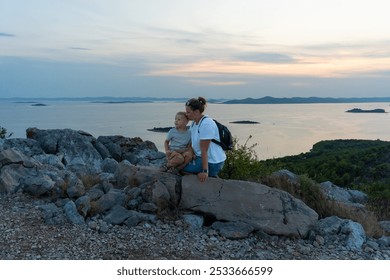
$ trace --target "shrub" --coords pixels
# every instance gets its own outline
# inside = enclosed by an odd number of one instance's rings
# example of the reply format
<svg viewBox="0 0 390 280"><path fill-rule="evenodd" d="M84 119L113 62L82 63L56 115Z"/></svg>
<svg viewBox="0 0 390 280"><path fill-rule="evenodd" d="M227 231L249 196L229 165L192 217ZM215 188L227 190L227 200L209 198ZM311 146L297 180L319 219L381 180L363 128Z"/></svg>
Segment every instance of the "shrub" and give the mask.
<svg viewBox="0 0 390 280"><path fill-rule="evenodd" d="M224 166L219 175L220 177L225 179L250 180L256 180L259 176L259 167L260 163L258 160L257 155L254 149L258 144L254 144L249 146L248 142L253 136L249 136L245 143L242 145L238 144L237 138L234 139L234 150L226 152L227 158L225 162Z"/></svg>
<svg viewBox="0 0 390 280"><path fill-rule="evenodd" d="M97 184L102 182L101 178L98 176L94 174L86 174L81 176L80 176L79 180L80 179L84 186L87 191L91 189L91 188Z"/></svg>
<svg viewBox="0 0 390 280"><path fill-rule="evenodd" d="M376 213L377 213L378 219L383 220L390 220L390 182L374 182L370 184L363 184L355 187L369 196L369 208Z"/></svg>

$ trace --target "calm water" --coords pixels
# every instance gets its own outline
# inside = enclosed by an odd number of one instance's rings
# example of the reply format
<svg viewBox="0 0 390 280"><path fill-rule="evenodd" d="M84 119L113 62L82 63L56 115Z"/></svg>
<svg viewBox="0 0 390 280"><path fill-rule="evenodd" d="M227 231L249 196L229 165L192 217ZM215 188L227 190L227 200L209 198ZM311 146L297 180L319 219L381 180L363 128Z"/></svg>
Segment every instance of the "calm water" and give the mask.
<svg viewBox="0 0 390 280"><path fill-rule="evenodd" d="M212 117L227 125L242 145L250 135L249 145L257 143L256 150L259 159L264 159L308 152L316 142L323 140L344 139L378 139L390 141L390 114L360 113L344 113L351 108L373 109L380 108L390 111L389 103L360 103L358 104L324 104L242 105L209 104L206 113ZM165 133L148 132L148 128L172 126L175 113L180 110L184 110L184 105L180 103L164 103L108 104L73 102L59 102L45 102L48 106L39 107L26 103L13 103L1 102L0 107L0 126L5 127L8 132L13 132L13 138L25 138L25 132L28 127L36 127L41 129L68 128L87 131L96 137L105 135L122 135L128 137L140 137L144 140L151 140L162 152ZM233 124L228 122L240 120L258 121L260 124Z"/></svg>

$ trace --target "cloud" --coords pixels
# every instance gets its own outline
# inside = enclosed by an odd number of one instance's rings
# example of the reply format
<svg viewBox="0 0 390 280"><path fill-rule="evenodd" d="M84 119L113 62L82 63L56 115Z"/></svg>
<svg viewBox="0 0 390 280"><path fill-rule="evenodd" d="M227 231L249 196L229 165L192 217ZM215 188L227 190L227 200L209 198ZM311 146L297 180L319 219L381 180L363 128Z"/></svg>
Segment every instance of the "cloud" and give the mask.
<svg viewBox="0 0 390 280"><path fill-rule="evenodd" d="M304 54L297 52L293 55L285 55L281 53L243 53L230 58L222 59L205 59L189 62L176 63L166 64L162 63L154 65L152 69L145 75L154 76L202 77L209 77L217 75L238 75L261 76L270 76L281 77L285 76L296 77L341 78L370 75L390 71L390 56L380 51L370 50L345 51L340 49L332 53L320 52L304 53ZM241 60L237 58L246 58Z"/></svg>
<svg viewBox="0 0 390 280"><path fill-rule="evenodd" d="M73 50L88 51L93 50L89 48L76 47L72 47L69 49Z"/></svg>
<svg viewBox="0 0 390 280"><path fill-rule="evenodd" d="M276 63L294 63L295 59L289 55L284 54L280 53L257 52L256 52L245 52L235 56L238 60L247 61L257 62Z"/></svg>
<svg viewBox="0 0 390 280"><path fill-rule="evenodd" d="M189 79L191 80L187 80L187 82L193 85L204 86L236 86L245 84L245 82L241 81L217 81L194 79Z"/></svg>
<svg viewBox="0 0 390 280"><path fill-rule="evenodd" d="M292 87L307 87L311 86L311 84L307 82L291 82L290 85Z"/></svg>
<svg viewBox="0 0 390 280"><path fill-rule="evenodd" d="M16 37L16 35L14 34L0 32L0 37Z"/></svg>

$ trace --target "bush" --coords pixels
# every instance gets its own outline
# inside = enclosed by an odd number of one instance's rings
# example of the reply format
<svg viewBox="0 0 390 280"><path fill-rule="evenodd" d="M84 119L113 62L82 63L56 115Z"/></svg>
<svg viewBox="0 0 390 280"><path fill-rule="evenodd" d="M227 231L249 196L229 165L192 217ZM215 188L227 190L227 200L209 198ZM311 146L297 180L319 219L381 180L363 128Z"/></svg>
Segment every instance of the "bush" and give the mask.
<svg viewBox="0 0 390 280"><path fill-rule="evenodd" d="M369 196L369 209L375 212L380 220L390 220L390 182L374 182L370 184L363 184L356 187L356 188L365 193Z"/></svg>
<svg viewBox="0 0 390 280"><path fill-rule="evenodd" d="M238 144L236 137L234 140L234 150L226 152L227 158L225 162L224 166L219 175L221 178L228 179L244 180L251 181L259 179L259 167L260 163L258 160L257 155L254 149L258 144L254 144L249 146L248 143L252 136L249 136L245 143L242 145Z"/></svg>

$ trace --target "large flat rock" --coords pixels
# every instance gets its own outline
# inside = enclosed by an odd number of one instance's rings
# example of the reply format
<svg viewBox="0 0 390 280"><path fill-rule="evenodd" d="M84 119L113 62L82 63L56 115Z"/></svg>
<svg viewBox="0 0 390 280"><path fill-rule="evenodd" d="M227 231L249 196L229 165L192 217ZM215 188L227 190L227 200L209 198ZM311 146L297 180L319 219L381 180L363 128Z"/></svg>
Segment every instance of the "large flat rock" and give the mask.
<svg viewBox="0 0 390 280"><path fill-rule="evenodd" d="M182 189L181 200L179 206L182 209L186 209L215 216L217 220L235 221L239 221L247 223L251 225L257 230L261 230L269 234L280 235L303 238L314 225L318 219L318 214L304 203L300 200L295 198L286 192L258 183L234 180L226 180L214 178L210 178L204 183L199 182L195 175L189 175L182 178Z"/></svg>

